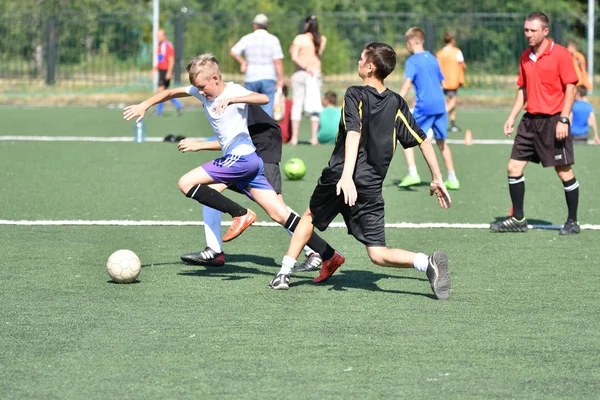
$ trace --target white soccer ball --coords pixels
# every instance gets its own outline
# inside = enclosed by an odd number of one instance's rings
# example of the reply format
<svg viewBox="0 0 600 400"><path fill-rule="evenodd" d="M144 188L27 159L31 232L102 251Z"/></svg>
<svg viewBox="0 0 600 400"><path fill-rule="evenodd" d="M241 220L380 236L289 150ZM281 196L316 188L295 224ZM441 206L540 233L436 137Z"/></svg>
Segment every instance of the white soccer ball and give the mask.
<svg viewBox="0 0 600 400"><path fill-rule="evenodd" d="M107 262L107 271L112 281L119 283L130 283L136 280L141 271L141 262L137 255L129 250L123 249L115 252L110 256Z"/></svg>

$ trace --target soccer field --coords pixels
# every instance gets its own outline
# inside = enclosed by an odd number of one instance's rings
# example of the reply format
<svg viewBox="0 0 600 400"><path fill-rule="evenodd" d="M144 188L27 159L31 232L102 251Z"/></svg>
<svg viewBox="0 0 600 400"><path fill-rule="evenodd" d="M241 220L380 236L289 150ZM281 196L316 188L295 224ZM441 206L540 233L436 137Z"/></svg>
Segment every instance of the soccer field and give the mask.
<svg viewBox="0 0 600 400"><path fill-rule="evenodd" d="M266 288L289 244L289 236L281 227L254 226L225 247L226 267L206 268L183 265L179 254L205 248L200 205L178 193L177 180L183 173L220 154L213 152L180 154L173 143L82 141L86 138L132 137L132 124L121 119L121 110L81 108L0 108L3 136L80 137L69 141L0 140L0 165L3 177L0 189L0 245L4 255L0 269L0 388L1 398L88 399L214 399L335 399L597 398L600 385L600 328L598 286L600 271L593 259L600 236L599 146L577 146L575 172L581 185L579 219L585 228L579 236L561 237L555 228L566 220L565 193L553 170L534 165L527 167L525 210L530 224L551 229L533 229L524 234L493 234L484 226L506 215L510 206L505 170L511 147L506 144L451 145L462 190L452 193L452 208L444 212L428 194L428 183L403 191L395 185L407 171L401 151L394 160L384 186L388 245L427 252L443 250L449 254L452 289L450 302L434 301L425 273L372 266L363 247L341 228L330 228L322 235L347 257L344 266L324 284L311 284L316 273L295 274L287 293ZM284 158L301 157L309 168L302 181L284 181L284 195L289 206L302 213L333 146L284 146ZM168 105L169 116L146 118L149 138L160 138L169 134L199 137L212 135L201 110L190 109L179 119ZM459 126L472 131L475 139L500 140L507 110L459 110ZM127 285L110 284L105 264L109 255L120 248L134 250L144 264L138 282ZM270 221L264 212L244 197L229 194L258 213L258 221ZM428 181L425 164L418 160L420 176ZM303 122L303 139L308 139L308 121ZM431 223L444 224L445 228L429 228ZM450 139L462 139L462 134L450 134ZM412 228L397 228L401 222Z"/></svg>

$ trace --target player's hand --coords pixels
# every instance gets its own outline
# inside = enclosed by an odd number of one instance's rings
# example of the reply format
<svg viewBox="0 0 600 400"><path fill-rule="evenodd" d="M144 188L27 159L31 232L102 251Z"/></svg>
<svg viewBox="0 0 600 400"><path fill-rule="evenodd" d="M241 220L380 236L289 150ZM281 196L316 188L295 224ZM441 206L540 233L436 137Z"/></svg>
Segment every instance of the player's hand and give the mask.
<svg viewBox="0 0 600 400"><path fill-rule="evenodd" d="M569 133L569 125L564 123L558 122L556 128L556 138L558 141L562 141L566 139L568 137Z"/></svg>
<svg viewBox="0 0 600 400"><path fill-rule="evenodd" d="M219 114L223 113L229 104L231 104L233 99L229 98L231 99L225 99L221 100L213 105L213 108L217 114Z"/></svg>
<svg viewBox="0 0 600 400"><path fill-rule="evenodd" d="M444 182L438 181L432 181L430 184L430 196L436 195L439 204L441 208L446 209L450 207L451 203L451 199L449 194L445 186Z"/></svg>
<svg viewBox="0 0 600 400"><path fill-rule="evenodd" d="M514 128L514 119L510 118L508 118L505 123L504 126L504 134L507 136L511 136L513 132Z"/></svg>
<svg viewBox="0 0 600 400"><path fill-rule="evenodd" d="M166 81L167 80L171 80L172 74L168 72L167 72L165 76Z"/></svg>
<svg viewBox="0 0 600 400"><path fill-rule="evenodd" d="M178 144L178 150L184 153L187 152L193 152L201 150L201 146L199 142L189 139L182 139Z"/></svg>
<svg viewBox="0 0 600 400"><path fill-rule="evenodd" d="M357 195L357 191L354 183L352 178L348 178L342 177L336 186L336 195L340 195L343 191L344 196L344 200L347 205L352 206L356 203Z"/></svg>
<svg viewBox="0 0 600 400"><path fill-rule="evenodd" d="M598 145L599 143L600 145L600 137L595 137L594 140L594 144Z"/></svg>
<svg viewBox="0 0 600 400"><path fill-rule="evenodd" d="M146 110L146 109L140 102L140 104L128 106L124 108L123 117L126 120L130 120L136 117L139 117L136 119L136 123L142 120L145 114Z"/></svg>
<svg viewBox="0 0 600 400"><path fill-rule="evenodd" d="M246 73L247 69L247 62L244 62L240 64L240 72L242 73Z"/></svg>

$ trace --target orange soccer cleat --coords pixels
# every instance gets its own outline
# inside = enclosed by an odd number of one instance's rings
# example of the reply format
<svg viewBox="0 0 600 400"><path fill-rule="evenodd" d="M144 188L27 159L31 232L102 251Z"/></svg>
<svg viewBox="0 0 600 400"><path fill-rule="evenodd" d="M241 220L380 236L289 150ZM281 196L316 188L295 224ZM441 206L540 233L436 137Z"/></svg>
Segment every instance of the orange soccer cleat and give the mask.
<svg viewBox="0 0 600 400"><path fill-rule="evenodd" d="M252 210L248 209L246 214L242 216L233 218L231 226L222 239L224 243L232 240L239 236L242 232L256 221L256 214Z"/></svg>

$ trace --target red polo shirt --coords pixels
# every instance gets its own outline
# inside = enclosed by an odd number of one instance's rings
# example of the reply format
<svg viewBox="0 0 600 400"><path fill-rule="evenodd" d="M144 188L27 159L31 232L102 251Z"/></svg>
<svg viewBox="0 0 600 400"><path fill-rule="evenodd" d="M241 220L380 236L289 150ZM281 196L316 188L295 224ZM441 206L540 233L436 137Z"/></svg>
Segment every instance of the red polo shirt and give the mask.
<svg viewBox="0 0 600 400"><path fill-rule="evenodd" d="M565 88L567 84L574 84L578 83L578 76L574 68L571 55L566 48L546 38L547 42L546 50L536 59L531 47L523 52L520 61L520 71L517 83L519 87L524 87L526 96L526 111L532 114L546 114L553 115L562 111L565 94Z"/></svg>
<svg viewBox="0 0 600 400"><path fill-rule="evenodd" d="M168 58L174 57L174 49L171 43L165 40L165 41L159 44L157 53L158 57L157 70L168 70L169 64Z"/></svg>

